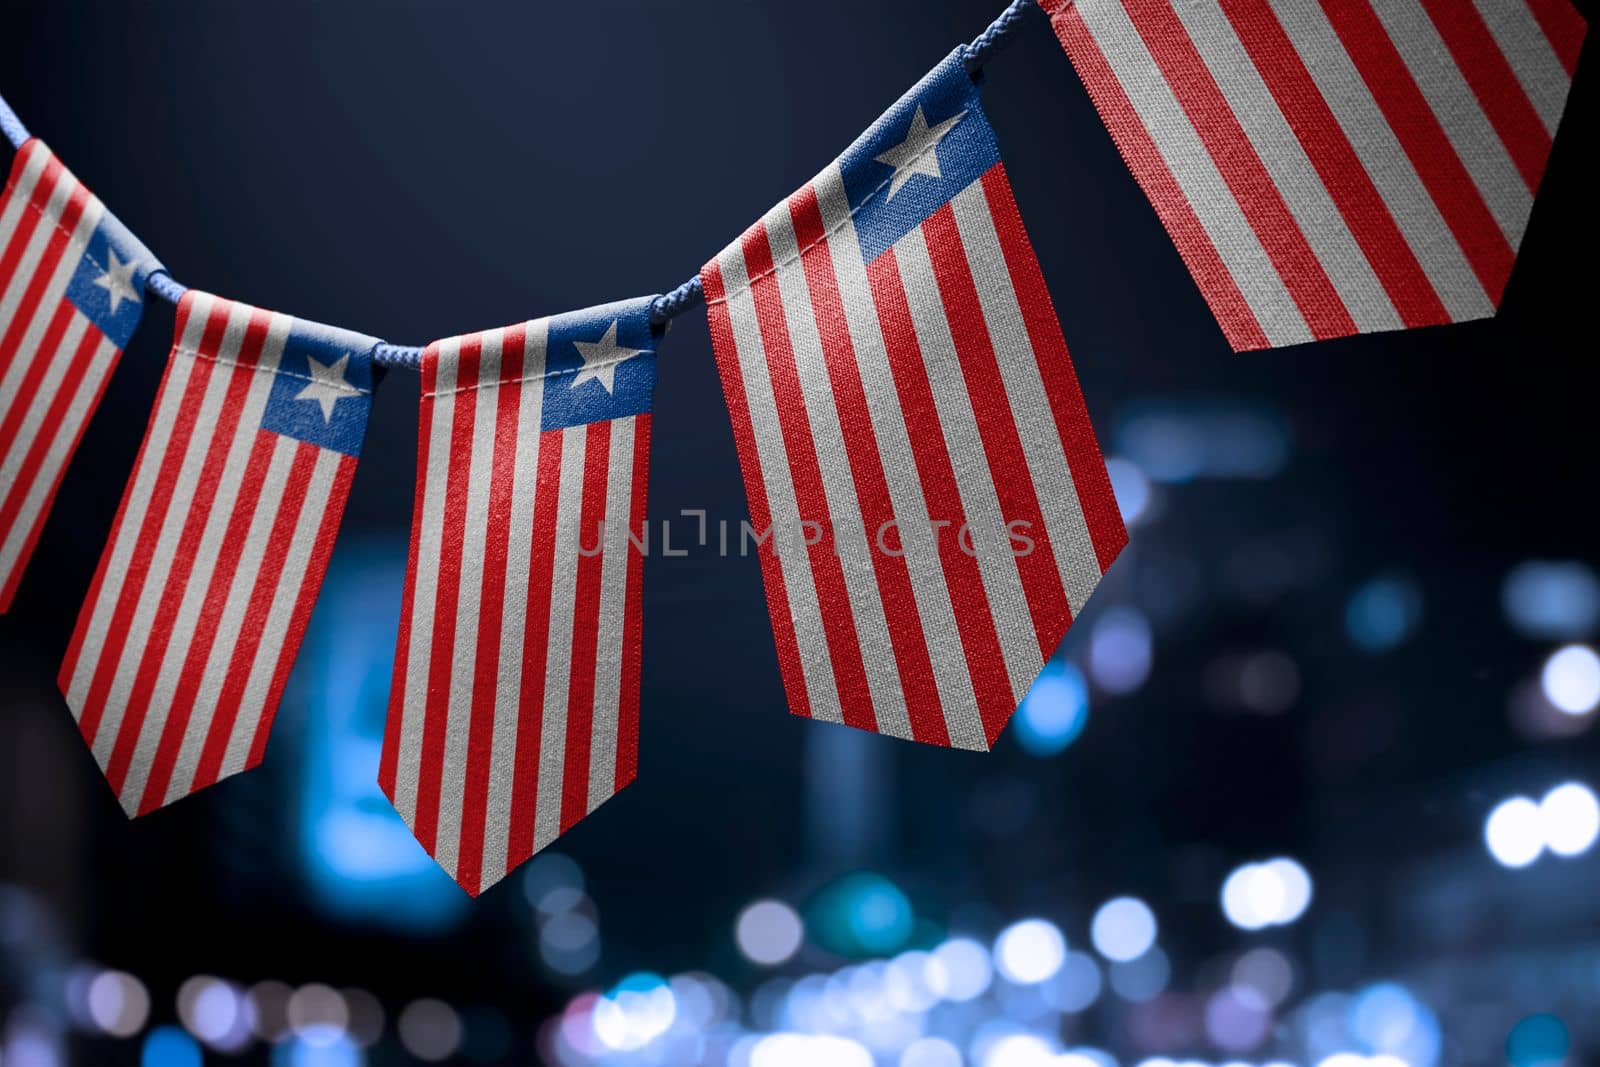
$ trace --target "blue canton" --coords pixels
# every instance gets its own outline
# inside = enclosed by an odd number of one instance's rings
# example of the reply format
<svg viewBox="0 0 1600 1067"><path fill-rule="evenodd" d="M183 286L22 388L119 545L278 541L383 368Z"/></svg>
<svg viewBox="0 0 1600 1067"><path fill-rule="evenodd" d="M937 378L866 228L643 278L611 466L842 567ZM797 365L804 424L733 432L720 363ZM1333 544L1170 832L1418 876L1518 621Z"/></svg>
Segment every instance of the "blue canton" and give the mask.
<svg viewBox="0 0 1600 1067"><path fill-rule="evenodd" d="M163 269L152 253L114 216L107 211L92 233L67 287L66 296L117 348L125 348L138 324L146 297L143 286L150 273ZM119 279L118 268L127 290L109 283Z"/></svg>
<svg viewBox="0 0 1600 1067"><path fill-rule="evenodd" d="M870 263L1001 160L997 142L981 106L977 86L964 68L961 49L957 49L872 125L838 160L865 263ZM900 168L882 160L910 142L918 130L934 130L953 118L954 123L937 135L937 145L928 151L937 160Z"/></svg>
<svg viewBox="0 0 1600 1067"><path fill-rule="evenodd" d="M373 352L379 340L373 337L296 318L287 338L261 422L263 429L347 455L359 456L370 409L373 385Z"/></svg>
<svg viewBox="0 0 1600 1067"><path fill-rule="evenodd" d="M648 318L653 297L626 300L554 316L549 318L541 429L551 430L646 413L650 410L656 377L656 336Z"/></svg>

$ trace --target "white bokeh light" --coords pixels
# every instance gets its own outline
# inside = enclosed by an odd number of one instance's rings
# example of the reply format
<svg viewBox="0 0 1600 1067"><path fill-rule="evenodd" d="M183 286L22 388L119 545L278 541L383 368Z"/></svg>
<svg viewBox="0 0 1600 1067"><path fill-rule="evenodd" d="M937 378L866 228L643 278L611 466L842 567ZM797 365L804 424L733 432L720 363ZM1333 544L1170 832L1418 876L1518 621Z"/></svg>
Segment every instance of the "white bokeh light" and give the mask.
<svg viewBox="0 0 1600 1067"><path fill-rule="evenodd" d="M1060 970L1066 956L1066 942L1060 931L1054 924L1042 919L1027 919L1014 924L1000 933L995 945L995 962L1001 974L1009 980L1020 985L1036 984L1047 980Z"/></svg>
<svg viewBox="0 0 1600 1067"><path fill-rule="evenodd" d="M1546 697L1552 705L1564 713L1575 716L1590 714L1600 703L1600 655L1586 645L1569 645L1558 650L1547 659L1541 674L1541 684Z"/></svg>
<svg viewBox="0 0 1600 1067"><path fill-rule="evenodd" d="M1304 867L1292 858L1279 857L1262 863L1245 864L1235 869L1224 883L1221 895L1222 908L1229 921L1238 928L1251 931L1294 922L1304 914L1312 899L1312 882Z"/></svg>
<svg viewBox="0 0 1600 1067"><path fill-rule="evenodd" d="M737 920L735 933L739 949L751 961L764 966L775 966L785 962L794 956L803 941L804 929L800 916L790 905L776 900L763 900L753 903L742 911Z"/></svg>
<svg viewBox="0 0 1600 1067"><path fill-rule="evenodd" d="M981 1057L981 1067L1052 1067L1054 1057L1053 1050L1043 1039L1031 1034L1012 1034L1001 1038L990 1045Z"/></svg>
<svg viewBox="0 0 1600 1067"><path fill-rule="evenodd" d="M1537 860L1544 847L1544 820L1538 805L1528 798L1519 796L1504 801L1493 810L1485 823L1484 836L1486 845L1496 862L1505 867L1513 869L1525 867Z"/></svg>
<svg viewBox="0 0 1600 1067"><path fill-rule="evenodd" d="M1567 857L1580 855L1589 849L1600 835L1600 804L1594 792L1584 785L1576 782L1569 782L1553 789L1540 801L1539 808L1543 844L1555 854Z"/></svg>
<svg viewBox="0 0 1600 1067"><path fill-rule="evenodd" d="M948 1041L937 1037L927 1037L916 1040L906 1047L899 1058L899 1067L962 1067L963 1059L959 1049Z"/></svg>
<svg viewBox="0 0 1600 1067"><path fill-rule="evenodd" d="M1157 936L1157 921L1150 908L1141 900L1131 897L1120 897L1107 902L1096 912L1091 925L1091 939L1096 949L1108 960L1124 962L1138 958L1151 948Z"/></svg>
<svg viewBox="0 0 1600 1067"><path fill-rule="evenodd" d="M1281 905L1273 921L1280 925L1294 922L1304 914L1312 900L1312 882L1304 867L1296 861L1286 856L1267 861L1265 867L1276 879L1282 890Z"/></svg>
<svg viewBox="0 0 1600 1067"><path fill-rule="evenodd" d="M942 944L932 952L933 964L930 968L931 985L947 1000L954 1002L971 1001L987 991L993 979L993 969L988 952L980 943L967 938L956 938Z"/></svg>
<svg viewBox="0 0 1600 1067"><path fill-rule="evenodd" d="M150 1002L146 987L135 976L119 971L105 971L96 975L89 985L87 992L87 1009L89 1017L100 1029L115 1037L130 1037L144 1026L149 1014Z"/></svg>

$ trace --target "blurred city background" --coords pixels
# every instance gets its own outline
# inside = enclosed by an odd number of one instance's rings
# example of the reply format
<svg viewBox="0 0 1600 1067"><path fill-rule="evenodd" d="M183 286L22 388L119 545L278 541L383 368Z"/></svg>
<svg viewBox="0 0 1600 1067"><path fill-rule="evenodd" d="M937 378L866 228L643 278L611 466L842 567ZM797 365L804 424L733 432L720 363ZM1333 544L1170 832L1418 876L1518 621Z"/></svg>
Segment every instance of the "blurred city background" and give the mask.
<svg viewBox="0 0 1600 1067"><path fill-rule="evenodd" d="M787 715L754 557L718 556L714 528L747 516L702 314L684 316L662 344L649 514L686 554L646 560L641 769L638 782L475 903L434 867L375 787L413 488L417 383L402 371L384 381L339 545L262 767L134 823L122 817L54 688L54 673L114 511L164 361L172 310L152 306L90 429L0 639L0 1067L343 1067L422 1063L637 1067L1592 1067L1600 1061L1600 481L1595 472L1594 282L1593 79L1584 66L1499 320L1233 357L1037 11L988 71L984 97L1072 349L1133 540L990 756L923 748ZM983 28L1001 0L566 5L474 4L98 5L72 0L9 13L0 44L0 93L187 283L408 343L668 287L826 161L954 44ZM686 509L706 512L712 543L696 545Z"/></svg>

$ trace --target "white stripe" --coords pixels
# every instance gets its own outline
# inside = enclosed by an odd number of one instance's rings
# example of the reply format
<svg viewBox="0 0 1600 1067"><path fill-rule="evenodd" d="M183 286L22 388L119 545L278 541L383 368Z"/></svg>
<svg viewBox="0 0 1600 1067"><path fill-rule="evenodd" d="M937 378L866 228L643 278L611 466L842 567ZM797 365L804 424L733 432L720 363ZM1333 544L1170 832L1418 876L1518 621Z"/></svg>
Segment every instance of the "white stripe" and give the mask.
<svg viewBox="0 0 1600 1067"><path fill-rule="evenodd" d="M180 354L176 348L194 349L202 335L215 299L208 294L196 293L190 305L190 315L172 355L152 414L138 461L125 490L122 513L106 552L103 583L96 601L84 607L90 613L67 693L68 704L81 720L92 681L105 647L110 628L170 438L179 417L190 376L196 367L194 357ZM102 722L100 732L116 733Z"/></svg>
<svg viewBox="0 0 1600 1067"><path fill-rule="evenodd" d="M226 444L212 437L213 425L202 424L196 428L196 437L206 436L207 452L214 455L218 448L227 448L213 500L207 513L189 577L165 649L150 651L160 657L158 671L121 795L125 809L136 813L176 694L179 678L206 606L221 590L214 589L216 565L224 550L236 554L239 546L223 544L226 530L237 505L245 471L260 432L259 425L276 377L269 371L278 364L291 322L286 316L273 315L258 363L259 374L246 369L219 366L213 371L233 383L241 373L248 376L247 391L233 435ZM201 726L192 715L186 730L192 732ZM247 557L238 557L242 568L253 562ZM199 640L212 640L213 634L199 634ZM244 319L248 323L250 309L246 308Z"/></svg>
<svg viewBox="0 0 1600 1067"><path fill-rule="evenodd" d="M254 657L219 773L219 780L247 769L248 760L264 720L277 710L267 704L279 660L287 652L292 656L296 649L286 649L292 617L305 582L321 579L309 573L316 544L344 455L331 450L315 448L316 458L305 495L288 546L272 543L269 550L284 551L284 562L263 627L262 638ZM297 450L315 447L286 438L282 439Z"/></svg>
<svg viewBox="0 0 1600 1067"><path fill-rule="evenodd" d="M818 203L829 237L827 241L890 497L920 622L951 743L956 747L986 751L987 744L942 563L923 492L892 369L838 165L834 163L815 179Z"/></svg>
<svg viewBox="0 0 1600 1067"><path fill-rule="evenodd" d="M604 541L599 596L589 780L586 811L591 812L615 793L621 705L621 686L629 556L629 524L632 501L633 463L636 417L630 416L611 421Z"/></svg>
<svg viewBox="0 0 1600 1067"><path fill-rule="evenodd" d="M794 232L792 219L786 201L771 211L763 221L776 267L777 284L816 455L805 460L817 463L829 512L833 545L825 546L839 557L878 731L908 740L913 735L896 657L888 633L888 624L876 580L873 550L864 522L809 291Z"/></svg>
<svg viewBox="0 0 1600 1067"><path fill-rule="evenodd" d="M437 604L439 568L453 424L454 395L461 338L439 341L430 423L426 430L429 442L426 470L419 471L423 501L417 538L416 566L413 589L406 677L396 683L403 684L394 805L409 826L415 823L419 775L422 762L423 729L428 710L430 656L436 613L448 607Z"/></svg>
<svg viewBox="0 0 1600 1067"><path fill-rule="evenodd" d="M557 493L552 569L549 578L551 592L544 695L541 717L541 737L533 846L535 852L559 837L567 741L570 676L587 431L586 425L561 430L562 446L557 485L539 484L538 493Z"/></svg>
<svg viewBox="0 0 1600 1067"><path fill-rule="evenodd" d="M974 182L953 199L952 207L991 342L1035 490L1063 590L1075 618L1080 613L1102 577L1098 558L1041 374L1038 358L1027 330L981 182Z"/></svg>
<svg viewBox="0 0 1600 1067"><path fill-rule="evenodd" d="M771 524L769 549L774 551L785 589L812 717L837 724L843 719L807 547L801 544L800 515L785 444L781 431L742 249L736 241L718 257L726 295L725 303L740 369L740 386L746 394L759 466L767 497Z"/></svg>
<svg viewBox="0 0 1600 1067"><path fill-rule="evenodd" d="M519 735L522 677L532 551L533 522L541 436L543 380L548 319L528 323L518 413L517 452L513 473L502 624L499 654L489 790L486 809L481 885L486 886L503 877L511 863L509 848L516 751Z"/></svg>
<svg viewBox="0 0 1600 1067"><path fill-rule="evenodd" d="M19 364L32 362L35 355L46 362L35 393L24 413L10 447L0 454L0 506L15 494L32 492L32 485L24 486L18 479L27 455L41 434L50 406L66 384L64 380L77 349L90 327L88 319L80 314L72 314L56 349L50 353L20 351L16 359ZM20 513L10 532L0 530L0 536L6 536L8 544L27 528L28 520ZM5 575L7 554L0 549L0 576ZM76 389L79 383L75 382L67 386Z"/></svg>
<svg viewBox="0 0 1600 1067"><path fill-rule="evenodd" d="M1075 6L1172 174L1271 345L1282 346L1313 340L1312 334L1278 272L1119 0L1096 0Z"/></svg>
<svg viewBox="0 0 1600 1067"><path fill-rule="evenodd" d="M164 802L170 803L191 793L212 723L216 717L235 650L247 627L258 628L261 624L248 614L262 559L270 548L273 530L286 493L297 444L293 439L273 434L272 440L258 446L271 449L254 510L242 542L228 547L239 559L233 578L225 593L225 607L217 623L199 685L188 730L183 739Z"/></svg>
<svg viewBox="0 0 1600 1067"><path fill-rule="evenodd" d="M916 227L894 247L925 368L908 367L903 373L925 373L931 387L971 539L1015 699L1020 702L1044 663L1015 557L1008 546L982 532L1005 530L1005 523L973 408L948 323L937 295L937 283L922 230ZM942 536L957 536L959 531L945 530Z"/></svg>
<svg viewBox="0 0 1600 1067"><path fill-rule="evenodd" d="M120 351L111 341L101 337L84 373L76 385L72 397L38 469L36 476L29 485L15 524L0 553L0 585L4 584L13 567L18 565L29 534L47 507L100 388L114 366Z"/></svg>
<svg viewBox="0 0 1600 1067"><path fill-rule="evenodd" d="M1548 133L1554 137L1569 94L1571 79L1564 65L1524 0L1474 0L1474 4Z"/></svg>
<svg viewBox="0 0 1600 1067"><path fill-rule="evenodd" d="M35 141L25 147L13 163L15 181L9 181L0 199L0 254L4 253L21 222L31 211L31 198L51 154L41 142ZM20 270L7 282L24 276ZM22 165L17 168L18 159Z"/></svg>
<svg viewBox="0 0 1600 1067"><path fill-rule="evenodd" d="M1436 29L1418 0L1374 0L1372 7L1387 32L1512 249L1519 247L1532 205L1532 194Z"/></svg>
<svg viewBox="0 0 1600 1067"><path fill-rule="evenodd" d="M1360 332L1400 329L1404 324L1366 256L1263 79L1216 0L1191 0L1172 5L1263 165Z"/></svg>
<svg viewBox="0 0 1600 1067"><path fill-rule="evenodd" d="M236 371L229 365L235 361L244 340L252 308L234 303L215 360L199 355L174 355L174 359L206 360L211 366L202 398L194 411L180 413L178 418L192 427L159 528L127 637L107 698L104 718L94 746L102 768L106 767L141 673L154 670L166 648L151 649L156 659L146 667L146 649L154 631L160 603L168 590L168 581L186 525L190 517L201 470L214 445L212 434ZM149 704L140 713L149 714Z"/></svg>
<svg viewBox="0 0 1600 1067"><path fill-rule="evenodd" d="M64 295L81 260L83 248L104 214L100 201L90 197L64 249L48 275L41 295L22 333L13 359L0 382L0 410L5 410L20 391L24 375L39 359L54 360L64 358L64 350L59 344L49 353L41 350L50 323L60 309ZM26 282L32 284L35 271L41 269L45 240L58 232L55 226L40 224L24 258L32 258L13 278L15 301L0 310L0 323L7 332L15 326ZM63 180L50 204L55 208L58 197L64 208L67 183ZM69 309L75 318L82 313Z"/></svg>
<svg viewBox="0 0 1600 1067"><path fill-rule="evenodd" d="M1486 317L1495 313L1493 304L1357 68L1319 6L1299 0L1267 0L1333 114L1453 321Z"/></svg>
<svg viewBox="0 0 1600 1067"><path fill-rule="evenodd" d="M472 436L467 456L465 514L462 535L457 603L440 605L440 610L455 612L454 644L447 693L436 707L446 713L443 760L441 771L434 858L453 878L457 874L472 721L479 616L483 605L485 544L491 518L489 506L492 483L503 330L492 330L481 335L477 374L474 380Z"/></svg>

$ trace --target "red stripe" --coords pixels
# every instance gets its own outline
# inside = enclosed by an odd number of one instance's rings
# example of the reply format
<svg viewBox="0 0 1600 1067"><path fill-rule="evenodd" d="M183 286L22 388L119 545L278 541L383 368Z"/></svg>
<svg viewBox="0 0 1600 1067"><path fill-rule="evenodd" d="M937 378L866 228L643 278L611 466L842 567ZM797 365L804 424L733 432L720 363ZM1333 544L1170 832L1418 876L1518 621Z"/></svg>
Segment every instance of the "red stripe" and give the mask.
<svg viewBox="0 0 1600 1067"><path fill-rule="evenodd" d="M202 612L171 699L168 725L153 764L140 805L140 814L161 806L197 702L206 667L218 639L218 630L241 559L240 549L246 542L274 450L270 439L259 436L253 444L233 512L228 520L223 542L227 549L220 554Z"/></svg>
<svg viewBox="0 0 1600 1067"><path fill-rule="evenodd" d="M52 366L62 355L60 348L64 334L76 312L74 305L63 299L54 307L38 346L23 356L25 369L15 392L6 398L4 414L0 419L0 457L9 452L20 442L20 433L24 417L37 399L43 378ZM48 439L48 426L40 428L39 436ZM14 327L23 325L20 321L12 323ZM7 524L0 519L0 530ZM69 384L64 380L60 388Z"/></svg>
<svg viewBox="0 0 1600 1067"><path fill-rule="evenodd" d="M630 513L630 540L628 552L617 745L615 790L619 791L632 782L637 774L639 742L640 685L642 652L642 573L645 532L651 416L648 412L635 416L635 430Z"/></svg>
<svg viewBox="0 0 1600 1067"><path fill-rule="evenodd" d="M896 519L863 384L814 189L809 184L790 198L790 210L813 308L866 535L868 553L878 587L914 740L949 746L950 740L906 558L880 550L876 540Z"/></svg>
<svg viewBox="0 0 1600 1067"><path fill-rule="evenodd" d="M1125 0L1128 15L1262 245L1315 338L1321 339L1355 334L1359 330L1213 76L1167 0Z"/></svg>
<svg viewBox="0 0 1600 1067"><path fill-rule="evenodd" d="M1526 0L1529 10L1540 26L1569 76L1575 73L1587 27L1582 15L1569 0Z"/></svg>
<svg viewBox="0 0 1600 1067"><path fill-rule="evenodd" d="M257 567L242 629L230 655L191 791L196 791L217 782L242 707L246 685L258 658L261 643L279 587L288 547L308 493L318 453L317 448L296 442L283 494L278 503L267 545L260 558L244 561ZM255 723L249 725L254 737L261 718L270 718L273 708L271 691ZM280 438L260 430L263 446L277 447ZM284 638L286 646L294 644L299 638L292 630Z"/></svg>
<svg viewBox="0 0 1600 1067"><path fill-rule="evenodd" d="M121 499L104 549L99 560L87 594L82 604L69 645L58 673L58 686L64 696L69 694L73 676L76 672L87 630L103 591L113 547L121 537L126 512L132 492L134 477L130 478ZM192 292L180 298L176 313L174 344L182 337L190 316L193 297ZM171 383L174 360L170 355L163 372L152 411L160 411ZM132 470L135 476L145 466L150 438L148 429L141 441ZM94 728L86 726L86 708L74 707L86 736L92 737L99 720L99 710L94 712Z"/></svg>
<svg viewBox="0 0 1600 1067"><path fill-rule="evenodd" d="M68 463L97 404L121 351L113 348L103 373L93 380L89 377L95 355L105 336L90 323L76 348L69 357L62 384L52 399L17 472L15 480L0 509L0 542L9 537L19 520L28 494L33 490L48 452L64 433L70 434L64 459L53 475L33 517L11 570L0 582L0 614L8 610L63 478ZM64 426L69 407L84 386L89 388L89 402L81 419L69 430Z"/></svg>
<svg viewBox="0 0 1600 1067"><path fill-rule="evenodd" d="M461 340L455 385L449 461L442 512L442 529L437 589L433 608L429 667L417 792L414 832L429 854L434 854L445 757L465 529L477 391L480 371L481 335L473 335Z"/></svg>
<svg viewBox="0 0 1600 1067"><path fill-rule="evenodd" d="M97 651L95 671L80 719L80 730L91 745L113 683L152 563L162 528L178 483L182 462L197 424L195 416L217 365L212 360L178 352L175 348L170 360L189 359L192 365L182 400L173 416L166 449L160 457L153 457L157 464L144 517L138 531L118 530L115 540L106 546L108 556L124 535L134 537L127 570L117 588L115 606L103 648ZM228 302L216 301L204 328L200 352L215 352L228 316ZM137 734L143 722L125 715L121 722L117 744L125 733ZM147 441L160 414L158 407L146 432ZM142 471L136 468L128 483L130 491ZM120 790L120 780L112 785Z"/></svg>
<svg viewBox="0 0 1600 1067"><path fill-rule="evenodd" d="M300 585L260 714L255 724L245 771L257 766L262 759L282 693L303 637L333 550L349 489L357 464L357 457L340 454L326 500L303 500L302 507L321 508L322 512L305 570L300 577ZM278 547L275 563L280 573L286 561L288 540L276 540L272 543ZM308 456L314 461L323 451L310 443L300 442L297 457Z"/></svg>
<svg viewBox="0 0 1600 1067"><path fill-rule="evenodd" d="M1041 0L1057 33L1125 162L1150 201L1234 351L1268 348L1270 341L1172 173L1117 78L1071 0Z"/></svg>
<svg viewBox="0 0 1600 1067"><path fill-rule="evenodd" d="M439 351L435 344L425 350L421 365L421 394L419 410L418 451L410 541L383 746L380 759L379 786L390 801L394 802L402 723L408 711L405 700L420 539L422 527L429 447L435 402L436 376Z"/></svg>
<svg viewBox="0 0 1600 1067"><path fill-rule="evenodd" d="M1036 359L1102 575L1107 570L1129 540L1056 313L1002 164L996 163L982 178L989 208Z"/></svg>
<svg viewBox="0 0 1600 1067"><path fill-rule="evenodd" d="M477 640L456 879L473 896L482 890L482 861L487 828L486 817L495 740L496 705L501 696L498 683L507 563L517 454L518 420L522 386L525 326L513 326L502 332L499 384L496 389L495 434L489 474L488 520L485 534Z"/></svg>
<svg viewBox="0 0 1600 1067"><path fill-rule="evenodd" d="M820 524L822 535L806 548L844 722L859 729L876 730L876 718L842 566L834 544L834 525L822 481L819 456L811 432L765 227L758 225L747 231L742 240L756 316L775 399L775 404L801 521ZM779 538L800 536L798 531L776 531L762 551L775 551Z"/></svg>
<svg viewBox="0 0 1600 1067"><path fill-rule="evenodd" d="M1449 314L1305 64L1266 0L1219 0L1239 38L1407 328L1450 322Z"/></svg>
<svg viewBox="0 0 1600 1067"><path fill-rule="evenodd" d="M549 657L550 605L565 430L536 431L539 436L538 467L534 493L532 538L526 600L522 677L511 811L512 823L508 839L507 871L532 854L538 806L561 803L561 797L540 796L538 791L546 679Z"/></svg>
<svg viewBox="0 0 1600 1067"><path fill-rule="evenodd" d="M1041 660L1049 656L1072 619L1049 538L1042 536L1046 528L1018 431L951 205L946 203L923 223L928 251L983 446L1005 525L1021 521L1026 531L1034 531L1035 550L1025 555L1013 554L1041 650ZM1005 531L974 531L974 536L1003 535Z"/></svg>
<svg viewBox="0 0 1600 1067"><path fill-rule="evenodd" d="M726 303L726 292L719 265L714 260L703 267L701 276L707 304L707 319L725 401L730 417L745 486L751 523L758 534L772 529L771 515L729 312ZM790 711L798 716L811 717L810 703L782 571L782 563L769 542L758 551L776 651Z"/></svg>
<svg viewBox="0 0 1600 1067"><path fill-rule="evenodd" d="M0 278L8 281L14 277L22 255L42 217L33 201L33 197L40 186L53 187L62 169L60 162L52 156L48 157L34 186L35 192L23 199L18 191L24 171L32 157L38 152L48 152L37 139L25 143L15 156L7 183L0 199L0 209L7 207L14 198L21 202L23 209L18 212L15 227L0 254Z"/></svg>
<svg viewBox="0 0 1600 1067"><path fill-rule="evenodd" d="M996 735L1015 707L1001 646L977 560L960 549L955 532L966 526L966 517L930 383L928 366L916 334L896 256L892 247L867 266L868 278L884 334L886 349L931 522L944 525L937 532L937 545L985 735Z"/></svg>
<svg viewBox="0 0 1600 1067"><path fill-rule="evenodd" d="M577 532L579 550L573 618L573 633L568 684L567 721L560 826L563 834L587 814L594 708L594 698L602 571L611 424L608 420L588 424L585 431L575 427L567 432L586 432L580 520Z"/></svg>
<svg viewBox="0 0 1600 1067"><path fill-rule="evenodd" d="M1536 192L1551 148L1551 136L1475 5L1457 0L1420 0L1479 103L1521 173L1530 192Z"/></svg>
<svg viewBox="0 0 1600 1067"><path fill-rule="evenodd" d="M234 445L243 409L256 376L248 371L230 367L219 360L216 374L225 375L224 396L213 426L205 428L204 458L199 471L186 502L174 504L184 508L181 530L158 601L124 713L124 723L145 722L152 700L162 698L154 692L188 586L203 535L211 515L228 457ZM108 780L120 795L142 731L125 729L120 733L105 771ZM241 343L240 362L251 359L265 342L270 317L259 310L252 313ZM196 576L209 595L216 592L210 588L211 574ZM170 722L164 724L161 744L169 743ZM246 431L252 441L257 431L252 427Z"/></svg>
<svg viewBox="0 0 1600 1067"><path fill-rule="evenodd" d="M0 374L8 369L18 357L31 359L35 352L22 352L20 346L52 281L52 276L68 249L71 232L77 225L89 201L89 194L83 186L74 184L60 218L49 237L5 332L0 337ZM58 323L52 322L48 330L57 340L65 326L65 319ZM9 442L10 432L0 429L0 442ZM30 368L30 373L38 374L40 360ZM70 305L63 299L62 307L70 309ZM50 351L49 347L42 346L40 351ZM60 320L60 308L55 317ZM0 279L9 277L0 273Z"/></svg>
<svg viewBox="0 0 1600 1067"><path fill-rule="evenodd" d="M1343 44L1492 301L1499 304L1515 255L1441 126L1367 0L1322 0L1322 9Z"/></svg>

